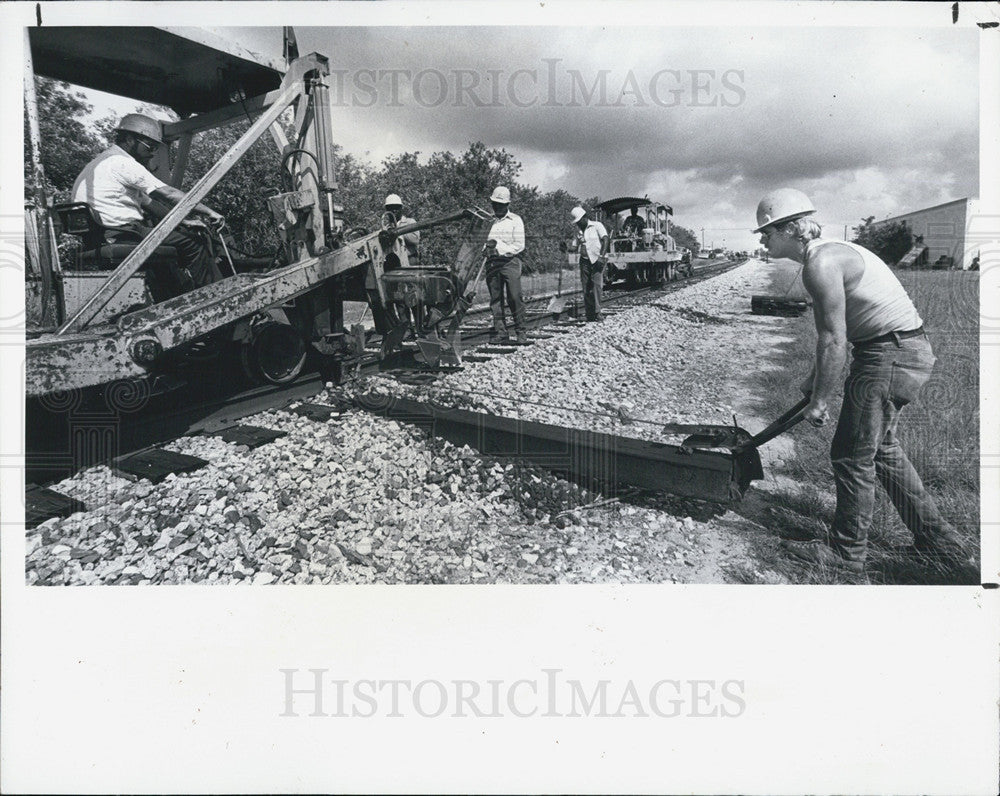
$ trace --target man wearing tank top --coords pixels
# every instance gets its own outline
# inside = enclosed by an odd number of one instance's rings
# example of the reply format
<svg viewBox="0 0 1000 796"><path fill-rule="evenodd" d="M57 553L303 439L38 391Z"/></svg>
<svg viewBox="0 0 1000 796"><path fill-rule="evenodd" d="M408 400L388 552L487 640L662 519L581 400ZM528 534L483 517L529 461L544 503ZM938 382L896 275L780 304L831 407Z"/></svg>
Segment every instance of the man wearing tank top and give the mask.
<svg viewBox="0 0 1000 796"><path fill-rule="evenodd" d="M875 500L876 479L881 483L914 538L914 549L921 554L951 559L967 567L974 564L968 545L942 516L899 443L897 432L900 410L914 399L931 374L935 359L917 311L898 279L880 258L860 245L821 238L821 227L809 217L816 211L806 194L786 187L768 194L757 208L757 231L770 257L790 259L803 265L802 281L812 299L817 336L816 361L801 390L810 397L803 419L818 427L824 424L845 365L848 343L852 354L841 410L830 451L836 487L836 509L828 541L783 541L783 547L797 560L859 573L863 571Z"/></svg>

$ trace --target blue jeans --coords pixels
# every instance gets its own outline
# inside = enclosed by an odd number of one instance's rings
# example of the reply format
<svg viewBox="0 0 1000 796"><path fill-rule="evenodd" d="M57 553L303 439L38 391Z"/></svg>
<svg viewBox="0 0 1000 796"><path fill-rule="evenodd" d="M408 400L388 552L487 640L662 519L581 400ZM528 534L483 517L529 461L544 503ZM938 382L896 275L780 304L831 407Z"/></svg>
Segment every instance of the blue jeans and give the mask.
<svg viewBox="0 0 1000 796"><path fill-rule="evenodd" d="M916 398L921 388L929 379L936 360L926 336L919 336L854 347L849 375L845 383L844 400L831 448L837 500L835 516L831 529L831 545L845 558L864 561L874 507L876 478L882 484L918 547L934 547L935 543L955 537L955 530L943 518L899 443L897 433L900 410Z"/></svg>
<svg viewBox="0 0 1000 796"><path fill-rule="evenodd" d="M490 305L495 332L502 335L506 333L502 306L505 287L509 306L512 315L515 330L519 332L525 330L525 311L521 287L521 277L522 265L518 256L507 260L492 261L487 264L486 281L490 296Z"/></svg>
<svg viewBox="0 0 1000 796"><path fill-rule="evenodd" d="M585 316L587 320L595 320L602 316L603 282L603 266L593 264L587 257L580 257L580 274L585 306Z"/></svg>

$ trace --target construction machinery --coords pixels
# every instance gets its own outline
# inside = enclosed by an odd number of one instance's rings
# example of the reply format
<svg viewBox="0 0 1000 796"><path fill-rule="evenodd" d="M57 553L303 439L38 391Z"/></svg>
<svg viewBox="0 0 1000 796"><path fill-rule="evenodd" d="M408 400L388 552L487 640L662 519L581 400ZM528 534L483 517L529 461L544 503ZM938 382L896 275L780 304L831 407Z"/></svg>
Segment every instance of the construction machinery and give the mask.
<svg viewBox="0 0 1000 796"><path fill-rule="evenodd" d="M656 284L675 279L682 275L690 276L690 265L682 263L682 254L669 233L669 219L673 212L672 207L645 197L620 197L604 201L595 206L595 219L603 223L612 238L604 277L605 286L624 281L627 286ZM628 219L635 218L641 221L641 225Z"/></svg>
<svg viewBox="0 0 1000 796"><path fill-rule="evenodd" d="M43 27L27 29L25 91L36 193L27 215L28 279L40 281L43 300L54 299L54 320L27 331L26 393L32 397L163 375L181 357L195 349L238 346L247 369L266 382L281 383L296 378L309 352L332 374L364 353L364 330L344 328L344 301L367 301L386 354L410 331L429 366L461 362L457 323L466 308L465 292L481 259L492 216L475 207L416 224L398 225L390 213L382 216L378 231L346 230L334 159L328 59L315 53L300 57L287 46L285 61L259 55L202 30L143 27ZM34 92L34 74L172 109L179 120L161 123L163 142L149 169L171 186L181 187L198 133L239 122L249 126L140 242L108 246L92 209L85 205L53 208L44 193L38 118ZM171 256L161 245L258 140L269 136L281 157L280 187L267 200L282 248L274 260L235 263L219 230L208 230L224 262L222 279L153 304L143 287L143 276L157 259ZM462 224L465 228L451 266L410 268L402 234L446 224ZM83 256L102 269L76 280L60 264L56 229L79 236Z"/></svg>
<svg viewBox="0 0 1000 796"><path fill-rule="evenodd" d="M55 303L54 315L26 333L27 416L37 418L28 441L36 467L62 470L115 459L128 426L122 419L156 391L179 397L189 359L224 355L235 347L244 370L264 382L282 385L297 379L310 355L333 378L351 364L371 355L364 327L345 328L345 301L365 302L381 340L381 356L389 356L411 336L425 365L436 368L462 363L459 324L470 307L482 271L493 214L471 206L419 223L400 223L390 211L382 214L372 229L348 228L339 199L328 59L315 53L300 57L287 45L284 61L263 57L205 31L147 27L38 27L26 31L26 98L35 194L26 216L27 279L39 282L44 306ZM245 128L145 237L131 243L109 242L92 207L82 203L53 207L45 195L34 74L172 109L178 119L162 122L162 142L150 167L165 183L180 189L200 133L236 123ZM536 456L572 476L614 483L617 474L647 486L711 500L737 499L761 470L754 450L727 450L728 439L676 446L573 435L578 432L454 410L445 421L476 429L487 452L496 453L500 439L510 455ZM225 228L202 230L223 263L221 278L177 295L152 302L145 276L160 260L173 256L163 242L259 140L268 138L277 149L280 166L267 203L281 247L274 257L234 259ZM609 272L629 282L653 282L676 278L681 255L669 235L669 205L628 197L601 203L613 235ZM451 264L411 266L402 236L444 225L462 226ZM78 238L79 250L67 264L91 269L74 275L60 258L56 230ZM69 437L58 449L39 446L36 431L58 425ZM641 233L627 231L616 214L634 209L645 219ZM91 389L103 397L105 408L77 399ZM400 397L389 408L420 414ZM156 422L175 422L165 413Z"/></svg>

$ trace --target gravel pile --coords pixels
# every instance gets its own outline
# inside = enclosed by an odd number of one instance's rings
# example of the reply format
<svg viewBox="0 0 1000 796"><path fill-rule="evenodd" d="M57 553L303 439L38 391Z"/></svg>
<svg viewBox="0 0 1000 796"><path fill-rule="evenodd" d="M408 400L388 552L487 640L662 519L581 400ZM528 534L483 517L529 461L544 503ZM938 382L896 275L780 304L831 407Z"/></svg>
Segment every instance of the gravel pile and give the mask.
<svg viewBox="0 0 1000 796"><path fill-rule="evenodd" d="M622 515L640 516L643 510L605 500L537 468L493 461L400 424L353 411L322 424L285 412L269 412L247 419L251 424L286 431L288 435L254 450L212 437L185 437L165 447L206 459L210 464L195 473L169 477L159 485L117 477L106 468L96 468L55 485L55 489L97 508L63 520L53 519L28 533L27 582L44 584L273 583L359 583L570 582L598 577L604 567L620 579L648 579L638 553L629 553L629 536L610 532ZM644 519L659 531L677 532L671 556L694 521L650 517Z"/></svg>
<svg viewBox="0 0 1000 796"><path fill-rule="evenodd" d="M253 450L212 437L184 437L164 447L208 460L208 465L192 474L171 476L159 484L125 479L102 467L77 474L52 488L82 501L89 509L66 519L53 519L27 533L26 579L29 584L222 584L655 582L722 579L717 569L707 570L706 559L719 559L719 547L706 544L708 521L703 505L659 496L631 496L627 503L595 494L529 465L504 463L430 437L420 429L353 410L320 423L286 411L264 412L241 422L283 431L287 435ZM747 276L737 271L610 319L448 376L436 394L474 408L654 439L663 420L728 422L733 407L722 400L733 377L732 356L751 356L753 317L748 312ZM427 397L428 390L377 377L353 388ZM327 390L327 398L344 397L343 387ZM719 358L721 348L737 353Z"/></svg>

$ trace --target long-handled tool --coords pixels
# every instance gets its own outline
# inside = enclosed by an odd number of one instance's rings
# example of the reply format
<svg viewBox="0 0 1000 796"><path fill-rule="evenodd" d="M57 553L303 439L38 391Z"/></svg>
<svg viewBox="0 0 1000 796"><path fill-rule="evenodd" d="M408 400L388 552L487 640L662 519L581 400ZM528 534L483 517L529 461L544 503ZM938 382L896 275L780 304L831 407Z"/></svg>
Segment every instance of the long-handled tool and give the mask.
<svg viewBox="0 0 1000 796"><path fill-rule="evenodd" d="M735 425L731 426L691 424L668 424L664 426L663 431L670 434L688 434L681 444L681 448L689 450L702 449L727 448L736 454L751 448L757 448L794 426L803 419L805 409L810 401L809 396L805 396L794 406L788 410L758 434L752 435Z"/></svg>
<svg viewBox="0 0 1000 796"><path fill-rule="evenodd" d="M791 428L803 419L805 408L809 405L810 396L806 396L755 436L737 426L667 424L663 430L667 433L688 435L678 447L678 451L695 459L708 454L713 449L728 449L732 468L731 475L733 494L741 495L753 480L764 479L764 474L758 447Z"/></svg>
<svg viewBox="0 0 1000 796"><path fill-rule="evenodd" d="M544 313L558 316L565 310L566 300L561 295L563 276L563 267L560 265L557 286L557 295L551 298L549 303Z"/></svg>
<svg viewBox="0 0 1000 796"><path fill-rule="evenodd" d="M557 288L557 296L551 299L549 304L545 312L551 314L557 318L565 310L566 304L566 299L561 296L563 273L564 266L560 266ZM577 263L579 259L579 255L576 249L569 247L565 241L561 241L559 245L559 250L567 256L567 263L570 267Z"/></svg>

